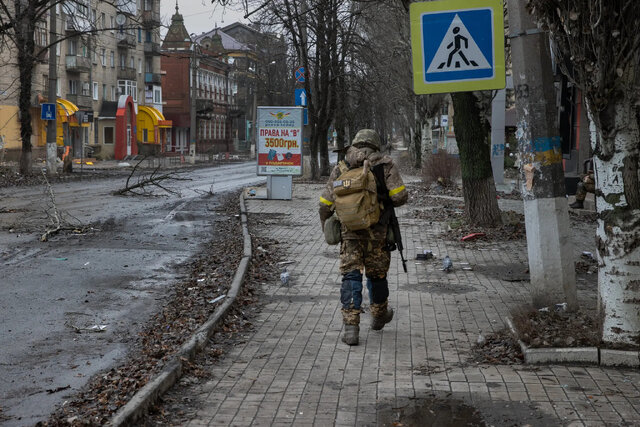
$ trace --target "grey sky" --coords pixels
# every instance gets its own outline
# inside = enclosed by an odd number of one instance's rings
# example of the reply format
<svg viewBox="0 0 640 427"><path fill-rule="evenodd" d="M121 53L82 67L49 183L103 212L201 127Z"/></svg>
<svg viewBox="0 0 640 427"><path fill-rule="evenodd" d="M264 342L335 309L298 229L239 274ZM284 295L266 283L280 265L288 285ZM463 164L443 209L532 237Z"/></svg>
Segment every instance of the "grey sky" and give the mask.
<svg viewBox="0 0 640 427"><path fill-rule="evenodd" d="M248 22L243 19L244 12L211 4L211 0L178 0L179 12L182 14L185 21L185 26L188 32L198 34L209 31L216 27L223 27L235 22ZM171 17L175 12L176 0L161 0L161 17L164 25L169 25ZM161 32L163 37L166 32L166 28Z"/></svg>

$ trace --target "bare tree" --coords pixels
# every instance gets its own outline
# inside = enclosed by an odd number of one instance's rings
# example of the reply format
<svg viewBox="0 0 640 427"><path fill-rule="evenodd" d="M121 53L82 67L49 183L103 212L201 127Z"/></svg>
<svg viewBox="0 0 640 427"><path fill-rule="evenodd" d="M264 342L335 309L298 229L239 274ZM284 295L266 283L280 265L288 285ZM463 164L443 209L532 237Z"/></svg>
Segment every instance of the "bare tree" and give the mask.
<svg viewBox="0 0 640 427"><path fill-rule="evenodd" d="M640 235L640 132L638 122L640 55L640 9L633 0L567 0L560 2L544 0L528 0L529 10L544 29L548 29L557 48L554 49L564 73L582 90L590 116L597 130L591 141L594 155L598 220L597 243L599 258L599 305L603 342L615 344L640 344Z"/></svg>

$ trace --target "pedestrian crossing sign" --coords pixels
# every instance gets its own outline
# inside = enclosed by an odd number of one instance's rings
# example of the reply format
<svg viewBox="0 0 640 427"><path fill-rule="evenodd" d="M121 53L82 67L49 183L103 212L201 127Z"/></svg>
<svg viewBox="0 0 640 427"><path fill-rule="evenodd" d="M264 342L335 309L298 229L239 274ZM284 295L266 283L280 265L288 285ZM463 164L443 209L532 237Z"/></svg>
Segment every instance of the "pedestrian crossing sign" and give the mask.
<svg viewBox="0 0 640 427"><path fill-rule="evenodd" d="M411 34L413 65L414 89L415 94L444 93L481 90L500 89L505 87L503 0L443 0L413 3L410 6Z"/></svg>

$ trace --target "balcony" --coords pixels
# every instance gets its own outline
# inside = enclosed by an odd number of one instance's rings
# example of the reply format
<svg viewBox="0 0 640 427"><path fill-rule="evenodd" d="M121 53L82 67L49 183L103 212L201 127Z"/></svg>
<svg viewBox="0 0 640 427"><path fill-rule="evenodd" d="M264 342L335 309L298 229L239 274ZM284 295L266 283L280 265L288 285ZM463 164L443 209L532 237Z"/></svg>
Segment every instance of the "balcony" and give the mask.
<svg viewBox="0 0 640 427"><path fill-rule="evenodd" d="M144 44L144 51L145 55L150 55L159 56L160 54L160 47L159 43L147 41Z"/></svg>
<svg viewBox="0 0 640 427"><path fill-rule="evenodd" d="M77 16L67 16L66 20L65 27L66 32L73 33L77 33L84 32L90 30L90 25L88 19Z"/></svg>
<svg viewBox="0 0 640 427"><path fill-rule="evenodd" d="M150 10L146 10L141 13L142 24L146 28L156 28L161 25L160 14L158 11Z"/></svg>
<svg viewBox="0 0 640 427"><path fill-rule="evenodd" d="M137 2L129 0L117 0L113 3L118 13L121 13L133 16L137 15Z"/></svg>
<svg viewBox="0 0 640 427"><path fill-rule="evenodd" d="M196 99L196 113L198 117L206 117L210 116L213 112L214 108L214 101L210 99Z"/></svg>
<svg viewBox="0 0 640 427"><path fill-rule="evenodd" d="M132 34L124 33L117 33L118 47L121 48L134 48L136 44L136 36Z"/></svg>
<svg viewBox="0 0 640 427"><path fill-rule="evenodd" d="M157 84L161 84L161 74L159 73L151 73L147 72L146 74L145 72L145 83Z"/></svg>
<svg viewBox="0 0 640 427"><path fill-rule="evenodd" d="M90 58L81 56L73 55L66 55L66 71L74 73L82 73L89 72L91 67L91 63Z"/></svg>
<svg viewBox="0 0 640 427"><path fill-rule="evenodd" d="M90 96L89 95L71 94L67 94L65 98L76 105L76 106L86 108L92 108L92 100Z"/></svg>
<svg viewBox="0 0 640 427"><path fill-rule="evenodd" d="M121 66L117 68L117 79L120 80L137 80L136 73L136 69L131 67L123 67Z"/></svg>

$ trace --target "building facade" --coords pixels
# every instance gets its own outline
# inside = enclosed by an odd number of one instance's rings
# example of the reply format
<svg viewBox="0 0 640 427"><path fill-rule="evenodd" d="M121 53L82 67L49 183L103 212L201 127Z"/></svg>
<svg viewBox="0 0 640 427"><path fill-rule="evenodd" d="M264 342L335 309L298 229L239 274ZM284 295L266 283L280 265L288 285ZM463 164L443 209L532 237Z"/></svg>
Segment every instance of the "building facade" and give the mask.
<svg viewBox="0 0 640 427"><path fill-rule="evenodd" d="M237 150L237 136L232 132L237 100L236 71L228 56L223 53L213 51L208 44L201 44L199 38L190 36L184 25L184 21L176 5L176 12L172 17L172 22L162 44L162 57L163 83L166 117L172 121L173 129L166 147L166 152L184 155L188 153L193 142L196 154L214 155L233 152Z"/></svg>
<svg viewBox="0 0 640 427"><path fill-rule="evenodd" d="M56 14L56 31L60 41L55 45L56 63L57 142L62 153L73 157L122 158L140 152L159 153L171 123L164 118L160 70L160 0L145 0L106 2L95 0L76 1L58 3L52 11ZM17 91L15 82L19 72L10 62L4 61L0 81L0 128L9 157L18 156L21 149L17 111ZM34 70L32 106L34 134L31 141L35 158L45 158L46 122L40 119L40 105L48 100L49 73L48 52L43 51ZM37 47L41 49L48 45L49 17L45 16L34 35ZM11 46L1 52L3 60L12 56Z"/></svg>

